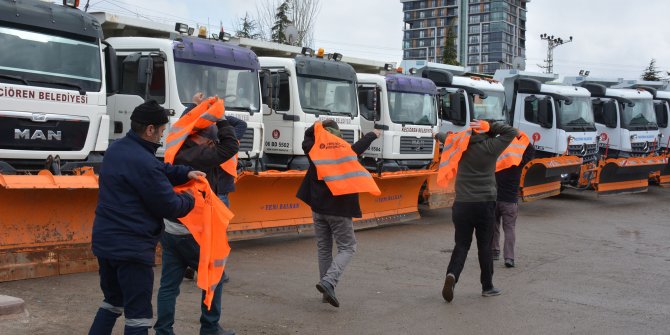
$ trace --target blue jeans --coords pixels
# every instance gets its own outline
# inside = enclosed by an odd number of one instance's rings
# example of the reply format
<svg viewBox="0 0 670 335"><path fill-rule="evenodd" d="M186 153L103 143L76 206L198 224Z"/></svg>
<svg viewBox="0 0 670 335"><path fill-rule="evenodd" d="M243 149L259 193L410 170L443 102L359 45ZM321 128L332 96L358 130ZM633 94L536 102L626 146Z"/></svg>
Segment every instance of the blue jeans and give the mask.
<svg viewBox="0 0 670 335"><path fill-rule="evenodd" d="M230 208L230 204L229 200L228 193L224 193L226 194L218 194L219 199L229 208Z"/></svg>
<svg viewBox="0 0 670 335"><path fill-rule="evenodd" d="M157 320L154 326L157 335L173 335L176 299L180 292L180 285L187 267L198 269L200 247L191 235L174 235L164 232L161 239L162 251L162 270L160 284L157 299ZM200 334L214 334L222 328L218 324L221 313L222 289L222 282L220 282L215 289L210 311L206 305L201 302ZM202 301L206 292L202 291Z"/></svg>
<svg viewBox="0 0 670 335"><path fill-rule="evenodd" d="M125 324L124 335L143 335L148 334L148 330L151 326L153 312L151 302L152 298L154 274L152 265L134 262L112 260L98 257L100 281L100 286L104 296L104 300L98 310L93 323L89 331L89 335L110 335L118 317L125 313Z"/></svg>

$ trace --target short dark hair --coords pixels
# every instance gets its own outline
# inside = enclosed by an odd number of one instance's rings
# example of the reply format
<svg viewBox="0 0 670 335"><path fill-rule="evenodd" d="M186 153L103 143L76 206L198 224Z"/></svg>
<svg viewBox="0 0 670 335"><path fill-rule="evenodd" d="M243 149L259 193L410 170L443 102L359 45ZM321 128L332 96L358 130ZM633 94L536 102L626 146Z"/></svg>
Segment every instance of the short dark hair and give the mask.
<svg viewBox="0 0 670 335"><path fill-rule="evenodd" d="M140 122L135 121L131 121L131 130L137 134L143 134L148 126L148 124L138 123Z"/></svg>
<svg viewBox="0 0 670 335"><path fill-rule="evenodd" d="M327 127L339 130L339 126L338 126L337 122L331 119L327 119L323 121L322 124L324 128Z"/></svg>

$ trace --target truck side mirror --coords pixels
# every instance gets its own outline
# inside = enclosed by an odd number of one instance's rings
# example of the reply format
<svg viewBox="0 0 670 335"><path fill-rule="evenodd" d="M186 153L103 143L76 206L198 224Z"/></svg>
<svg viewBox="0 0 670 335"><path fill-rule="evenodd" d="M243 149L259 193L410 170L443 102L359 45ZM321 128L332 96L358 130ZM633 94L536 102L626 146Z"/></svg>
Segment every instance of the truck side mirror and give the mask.
<svg viewBox="0 0 670 335"><path fill-rule="evenodd" d="M153 72L153 57L140 57L138 64L138 75L137 82L141 84L147 84L151 83L151 79Z"/></svg>
<svg viewBox="0 0 670 335"><path fill-rule="evenodd" d="M454 125L463 126L466 124L466 113L467 109L465 97L461 92L456 92L449 94L449 99L451 103L449 108L446 112L447 119L451 121Z"/></svg>
<svg viewBox="0 0 670 335"><path fill-rule="evenodd" d="M367 110L372 111L376 113L376 101L375 90L369 90L367 91L366 92L366 99L365 106Z"/></svg>
<svg viewBox="0 0 670 335"><path fill-rule="evenodd" d="M538 110L538 122L542 128L552 128L553 124L553 110L551 102L551 98L546 98L539 101Z"/></svg>
<svg viewBox="0 0 670 335"><path fill-rule="evenodd" d="M611 128L616 128L617 126L617 105L616 101L612 100L611 100L603 104L603 117L605 124L606 127Z"/></svg>
<svg viewBox="0 0 670 335"><path fill-rule="evenodd" d="M668 108L666 103L664 102L659 102L661 103L656 103L654 104L654 108L656 116L658 126L661 128L666 128L668 125Z"/></svg>
<svg viewBox="0 0 670 335"><path fill-rule="evenodd" d="M106 81L107 94L112 95L118 92L119 88L119 69L118 62L115 50L108 42L102 42L107 46L104 50L105 63Z"/></svg>

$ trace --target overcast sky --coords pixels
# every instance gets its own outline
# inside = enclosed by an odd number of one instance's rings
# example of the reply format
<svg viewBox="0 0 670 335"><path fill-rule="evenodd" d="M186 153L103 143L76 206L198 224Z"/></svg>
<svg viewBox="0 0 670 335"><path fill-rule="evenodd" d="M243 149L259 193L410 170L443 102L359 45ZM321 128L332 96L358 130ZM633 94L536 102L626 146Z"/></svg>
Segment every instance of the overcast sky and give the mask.
<svg viewBox="0 0 670 335"><path fill-rule="evenodd" d="M546 42L538 38L542 32L566 39L573 35L574 41L556 48L554 52L554 72L564 76L577 75L580 69L589 70L592 77L638 78L651 59L655 57L659 70L670 71L670 32L667 27L670 0L533 0L528 4L526 44L527 71L542 71L535 64L541 64L546 57ZM379 60L400 62L402 55L401 49L403 21L402 4L397 0L321 0L321 10L318 17L315 34L315 48L323 47L328 52L339 52L349 56ZM131 15L137 13L155 21L181 21L218 26L221 20L227 32L232 32L237 18L244 16L246 12L255 17L257 5L271 0L196 0L183 1L167 0L143 0L139 6L135 0L90 0L91 6L90 11L104 10Z"/></svg>

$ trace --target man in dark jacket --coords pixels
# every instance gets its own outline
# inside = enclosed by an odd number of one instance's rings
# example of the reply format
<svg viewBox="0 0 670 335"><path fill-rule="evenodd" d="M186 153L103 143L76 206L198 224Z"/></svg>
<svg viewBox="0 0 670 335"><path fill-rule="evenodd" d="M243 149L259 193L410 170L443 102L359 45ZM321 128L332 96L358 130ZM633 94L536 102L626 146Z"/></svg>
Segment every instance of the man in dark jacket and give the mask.
<svg viewBox="0 0 670 335"><path fill-rule="evenodd" d="M165 221L165 231L161 239L161 245L163 249L161 281L157 299L157 320L154 326L157 335L174 335L173 328L175 314L176 300L179 293L179 287L188 268L197 269L199 262L200 248L187 227L175 220L169 219ZM228 205L227 193L230 188L229 183L234 183L233 178L221 169L220 165L237 154L239 147L235 133L229 122L230 117L225 117L215 124L187 138L177 153L175 159L175 163L188 165L207 173L207 178L213 191ZM235 335L233 330L225 330L220 326L222 285L224 281L223 276L214 291L214 295L209 311L205 303L201 302L200 334ZM224 176L230 176L229 181L223 180ZM182 116L188 113L192 108L188 108ZM205 290L202 294L203 302L205 295Z"/></svg>
<svg viewBox="0 0 670 335"><path fill-rule="evenodd" d="M323 301L328 302L335 307L339 306L334 290L343 272L356 250L356 241L353 228L352 217L362 217L358 194L350 194L334 196L324 181L318 179L315 165L308 155L309 167L296 196L311 207L314 223L315 234L317 238L318 256L320 281L317 285L317 289L323 293ZM362 154L381 133L378 129L366 135L350 147L358 155ZM306 156L315 144L314 125L306 130L302 146ZM332 120L325 120L322 124L325 130L341 137L337 123ZM336 257L332 257L333 237L336 241L338 251Z"/></svg>
<svg viewBox="0 0 670 335"><path fill-rule="evenodd" d="M152 322L152 307L151 303L154 277L155 249L163 229L163 218L177 218L187 215L194 206L194 198L189 194L175 194L173 186L184 184L189 180L205 174L187 167L163 163L154 157L169 119L167 111L152 99L135 108L131 116L131 129L124 138L111 144L105 154L99 177L99 197L92 233L92 249L99 262L100 285L104 296L104 300L96 315L89 334L111 334L115 321L121 314L125 312L125 334L147 334Z"/></svg>
<svg viewBox="0 0 670 335"><path fill-rule="evenodd" d="M477 133L481 128L481 121L475 120L470 123L473 132L466 149L463 153L459 163L455 183L456 196L452 209L452 219L455 229L455 245L448 268L442 294L447 303L452 301L454 288L462 270L471 244L473 231L477 239L478 255L481 272L482 295L486 297L500 295L500 290L494 287L492 282L493 266L491 247L495 217L496 195L496 189L495 170L497 158L507 147L518 134L515 129L500 122L492 123L488 132L484 133ZM444 143L445 134L438 134L438 139Z"/></svg>
<svg viewBox="0 0 670 335"><path fill-rule="evenodd" d="M506 169L496 172L497 191L496 216L494 227L492 246L493 260L498 260L500 253L500 247L499 245L501 220L504 233L504 254L505 266L509 268L515 267L514 255L515 235L515 226L518 214L518 191L523 167L534 157L534 149L532 144L528 145L522 156L522 160L519 165L510 167Z"/></svg>

